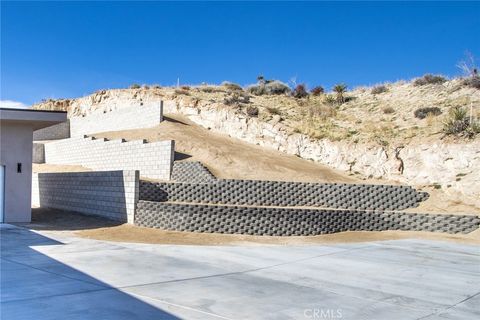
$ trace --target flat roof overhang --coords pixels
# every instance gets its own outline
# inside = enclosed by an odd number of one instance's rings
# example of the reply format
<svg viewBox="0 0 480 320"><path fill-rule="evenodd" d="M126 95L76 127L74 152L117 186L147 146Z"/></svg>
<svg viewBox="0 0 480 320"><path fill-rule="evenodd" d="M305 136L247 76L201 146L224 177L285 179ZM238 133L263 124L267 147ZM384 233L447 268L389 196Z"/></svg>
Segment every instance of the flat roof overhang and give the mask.
<svg viewBox="0 0 480 320"><path fill-rule="evenodd" d="M67 121L67 112L63 111L48 111L28 109L22 109L0 108L0 119L1 123L24 125L29 125L35 130L47 127L63 122Z"/></svg>

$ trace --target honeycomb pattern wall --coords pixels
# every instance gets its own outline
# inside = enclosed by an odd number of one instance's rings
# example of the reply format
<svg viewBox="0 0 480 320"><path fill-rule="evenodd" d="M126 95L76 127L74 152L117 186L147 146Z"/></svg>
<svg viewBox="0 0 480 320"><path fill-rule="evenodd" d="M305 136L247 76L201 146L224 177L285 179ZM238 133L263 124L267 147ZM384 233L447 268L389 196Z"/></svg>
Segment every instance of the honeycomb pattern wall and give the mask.
<svg viewBox="0 0 480 320"><path fill-rule="evenodd" d="M479 228L480 218L472 215L449 215L396 212L377 212L346 210L305 209L228 206L166 203L145 201L138 201L134 224L141 226L178 231L276 236L308 236L348 231L379 231L392 230L415 231L425 231L451 233L468 233Z"/></svg>
<svg viewBox="0 0 480 320"><path fill-rule="evenodd" d="M144 181L140 181L140 199L150 201L225 204L271 206L308 206L349 209L401 210L418 206L420 202L428 199L428 193L420 192L408 186L348 184L332 184L247 180L217 180L217 182L209 184L185 183L157 183Z"/></svg>
<svg viewBox="0 0 480 320"><path fill-rule="evenodd" d="M199 161L187 161L181 162L175 161L173 164L171 180L177 182L200 183L213 183L217 181L216 177Z"/></svg>

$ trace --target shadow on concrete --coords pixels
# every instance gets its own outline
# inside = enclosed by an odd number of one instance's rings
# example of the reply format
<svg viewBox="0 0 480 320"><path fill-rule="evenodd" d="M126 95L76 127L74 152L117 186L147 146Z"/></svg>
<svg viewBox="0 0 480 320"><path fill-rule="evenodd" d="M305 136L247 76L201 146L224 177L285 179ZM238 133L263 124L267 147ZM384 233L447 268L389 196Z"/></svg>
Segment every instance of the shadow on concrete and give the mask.
<svg viewBox="0 0 480 320"><path fill-rule="evenodd" d="M0 305L0 319L103 319L177 319L177 317L161 309L123 292L101 281L52 258L43 252L65 253L69 249L51 248L47 246L63 246L63 243L23 228L2 224L0 228L1 259L0 266L1 276ZM105 270L110 270L105 265Z"/></svg>
<svg viewBox="0 0 480 320"><path fill-rule="evenodd" d="M36 230L45 230L70 231L103 228L117 226L123 224L123 222L112 220L97 216L84 214L76 212L50 208L39 207L37 208L32 208L32 218L31 223L16 223L16 225L29 228Z"/></svg>

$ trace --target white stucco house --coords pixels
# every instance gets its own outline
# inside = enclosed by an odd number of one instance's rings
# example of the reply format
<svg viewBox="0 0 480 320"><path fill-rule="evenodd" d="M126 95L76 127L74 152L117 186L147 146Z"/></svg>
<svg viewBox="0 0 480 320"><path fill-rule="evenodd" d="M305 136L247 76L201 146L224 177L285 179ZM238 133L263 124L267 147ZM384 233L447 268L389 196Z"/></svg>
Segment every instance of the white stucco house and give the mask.
<svg viewBox="0 0 480 320"><path fill-rule="evenodd" d="M31 222L31 194L32 172L32 159L33 131L66 121L68 113L59 111L43 111L28 109L16 109L0 108L0 222Z"/></svg>

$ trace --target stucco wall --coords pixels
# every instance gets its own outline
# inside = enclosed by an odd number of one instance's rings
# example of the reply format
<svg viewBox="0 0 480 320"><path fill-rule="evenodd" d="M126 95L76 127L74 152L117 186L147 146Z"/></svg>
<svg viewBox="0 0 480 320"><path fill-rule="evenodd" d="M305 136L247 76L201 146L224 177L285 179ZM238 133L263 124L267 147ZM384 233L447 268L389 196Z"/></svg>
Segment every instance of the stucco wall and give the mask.
<svg viewBox="0 0 480 320"><path fill-rule="evenodd" d="M163 119L163 103L159 102L146 105L122 108L106 112L95 112L83 117L70 117L70 127L71 137L80 137L86 134L90 134L104 132L153 127L159 124Z"/></svg>
<svg viewBox="0 0 480 320"><path fill-rule="evenodd" d="M68 119L67 121L48 127L41 129L33 131L33 140L36 141L52 140L65 139L70 137L70 125Z"/></svg>
<svg viewBox="0 0 480 320"><path fill-rule="evenodd" d="M130 141L118 140L107 141L104 139L94 139L90 137L86 138L73 138L50 142L45 144L45 162L49 164L66 164L79 165L96 170L140 170L140 176L152 179L169 180L171 173L174 154L174 141L169 140L149 143L143 140Z"/></svg>
<svg viewBox="0 0 480 320"><path fill-rule="evenodd" d="M119 221L133 223L136 203L138 200L138 186L139 176L138 171L103 171L101 172L50 173L35 173L32 177L32 205L36 206L53 208L78 212L86 214L96 215Z"/></svg>
<svg viewBox="0 0 480 320"><path fill-rule="evenodd" d="M5 166L5 222L30 222L31 216L31 196L30 192L31 188L32 156L32 140L33 130L30 125L2 123L0 127L0 159L1 165ZM17 173L17 164L21 162L22 168L21 173Z"/></svg>

